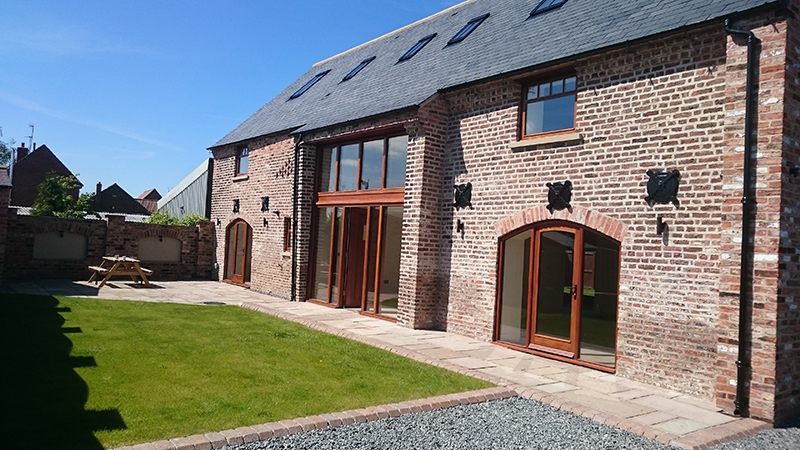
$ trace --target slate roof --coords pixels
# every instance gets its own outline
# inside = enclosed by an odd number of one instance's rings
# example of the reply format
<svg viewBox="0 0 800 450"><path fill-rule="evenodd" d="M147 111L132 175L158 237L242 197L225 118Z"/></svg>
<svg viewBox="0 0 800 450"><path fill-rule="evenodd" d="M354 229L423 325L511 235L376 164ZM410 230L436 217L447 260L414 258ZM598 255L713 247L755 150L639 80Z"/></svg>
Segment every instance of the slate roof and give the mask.
<svg viewBox="0 0 800 450"><path fill-rule="evenodd" d="M779 0L568 0L562 7L529 18L529 14L538 4L540 0L469 0L460 4L314 65L302 76L218 142L212 148L280 132L300 132L318 129L418 106L439 91L583 55L687 27L721 20L761 6L786 3ZM447 42L470 20L486 13L491 15L462 42L447 46ZM419 40L433 33L438 35L410 60L398 63L398 59ZM299 98L288 100L291 95L316 75L327 70L331 71ZM373 56L377 57L351 80L342 82L342 78L365 59Z"/></svg>
<svg viewBox="0 0 800 450"><path fill-rule="evenodd" d="M120 214L127 214L148 215L151 213L147 209L118 185L115 183L100 192L95 199L95 211L102 212Z"/></svg>

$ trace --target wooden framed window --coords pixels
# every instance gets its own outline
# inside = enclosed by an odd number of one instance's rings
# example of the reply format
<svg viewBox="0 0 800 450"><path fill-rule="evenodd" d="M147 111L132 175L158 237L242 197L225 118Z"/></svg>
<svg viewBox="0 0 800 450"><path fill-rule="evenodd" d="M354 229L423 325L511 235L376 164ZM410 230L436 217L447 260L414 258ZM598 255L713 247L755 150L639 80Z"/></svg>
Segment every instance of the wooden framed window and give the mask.
<svg viewBox="0 0 800 450"><path fill-rule="evenodd" d="M573 130L575 122L577 79L573 73L555 78L536 80L524 85L523 96L524 94L521 126L521 138L547 133Z"/></svg>
<svg viewBox="0 0 800 450"><path fill-rule="evenodd" d="M242 175L247 174L249 166L249 147L242 147L237 150L236 169L236 175Z"/></svg>
<svg viewBox="0 0 800 450"><path fill-rule="evenodd" d="M283 225L284 229L283 236L284 236L283 241L283 252L291 252L292 227L292 223L291 218L285 217Z"/></svg>
<svg viewBox="0 0 800 450"><path fill-rule="evenodd" d="M326 193L341 192L374 191L390 189L401 189L405 187L406 163L408 140L406 135L369 140L322 149L320 163L320 169L319 191Z"/></svg>

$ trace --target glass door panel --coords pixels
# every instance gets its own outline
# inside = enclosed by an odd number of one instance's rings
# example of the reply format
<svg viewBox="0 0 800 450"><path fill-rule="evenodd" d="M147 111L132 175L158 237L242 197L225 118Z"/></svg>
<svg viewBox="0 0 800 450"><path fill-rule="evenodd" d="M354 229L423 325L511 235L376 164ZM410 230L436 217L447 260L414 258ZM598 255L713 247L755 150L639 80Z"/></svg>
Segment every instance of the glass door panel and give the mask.
<svg viewBox="0 0 800 450"><path fill-rule="evenodd" d="M378 314L396 318L398 304L402 238L403 206L396 207L384 207L382 219L383 228L380 260L379 297Z"/></svg>
<svg viewBox="0 0 800 450"><path fill-rule="evenodd" d="M346 225L344 239L343 267L345 268L344 275L343 295L344 307L351 308L361 308L363 291L365 247L367 212L367 208L346 208Z"/></svg>
<svg viewBox="0 0 800 450"><path fill-rule="evenodd" d="M584 251L583 274L584 283L580 309L580 359L594 363L613 367L615 363L616 326L619 270L619 244L596 234L586 232L584 236Z"/></svg>
<svg viewBox="0 0 800 450"><path fill-rule="evenodd" d="M380 207L372 207L369 209L368 228L368 235L367 239L368 245L366 291L364 302L363 310L369 312L377 312L375 303L377 285L376 280L377 261L378 255L379 243Z"/></svg>
<svg viewBox="0 0 800 450"><path fill-rule="evenodd" d="M499 340L520 345L527 345L529 281L531 244L531 231L525 231L505 241L503 246L500 314L498 336Z"/></svg>
<svg viewBox="0 0 800 450"><path fill-rule="evenodd" d="M573 300L577 299L578 283L574 276L575 272L575 262L573 256L576 241L574 232L566 231L544 231L539 233L538 267L535 303L535 322L533 343L570 352L574 352L571 344L573 333Z"/></svg>
<svg viewBox="0 0 800 450"><path fill-rule="evenodd" d="M333 232L334 212L334 208L319 208L318 213L315 248L316 257L314 271L314 282L311 294L312 298L323 301L328 301L329 293L329 285L331 248Z"/></svg>

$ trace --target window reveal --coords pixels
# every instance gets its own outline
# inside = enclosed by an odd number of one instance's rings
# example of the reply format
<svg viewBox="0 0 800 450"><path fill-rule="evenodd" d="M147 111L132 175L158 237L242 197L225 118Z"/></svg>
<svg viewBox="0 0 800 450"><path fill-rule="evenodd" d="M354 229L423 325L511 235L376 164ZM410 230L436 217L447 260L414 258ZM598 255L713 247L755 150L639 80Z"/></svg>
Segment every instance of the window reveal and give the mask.
<svg viewBox="0 0 800 450"><path fill-rule="evenodd" d="M540 81L526 86L525 93L522 129L522 136L528 136L543 133L574 129L577 83L575 75L542 82Z"/></svg>
<svg viewBox="0 0 800 450"><path fill-rule="evenodd" d="M243 147L238 150L236 164L236 174L239 175L245 174L248 172L249 164L249 147Z"/></svg>

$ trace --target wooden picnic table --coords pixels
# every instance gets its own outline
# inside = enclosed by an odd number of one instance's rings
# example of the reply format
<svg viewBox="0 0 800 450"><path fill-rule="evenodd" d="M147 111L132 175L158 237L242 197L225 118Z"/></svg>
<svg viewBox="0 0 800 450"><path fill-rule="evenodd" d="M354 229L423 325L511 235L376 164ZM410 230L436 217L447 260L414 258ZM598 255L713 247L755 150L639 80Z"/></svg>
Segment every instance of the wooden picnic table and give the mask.
<svg viewBox="0 0 800 450"><path fill-rule="evenodd" d="M140 266L140 261L135 258L123 256L104 256L103 260L99 266L89 266L88 269L94 273L90 276L89 282L95 281L96 285L102 275L103 278L98 287L103 287L112 276L130 276L133 281L137 283L142 282L146 285L150 286L147 276L152 275L153 271Z"/></svg>

